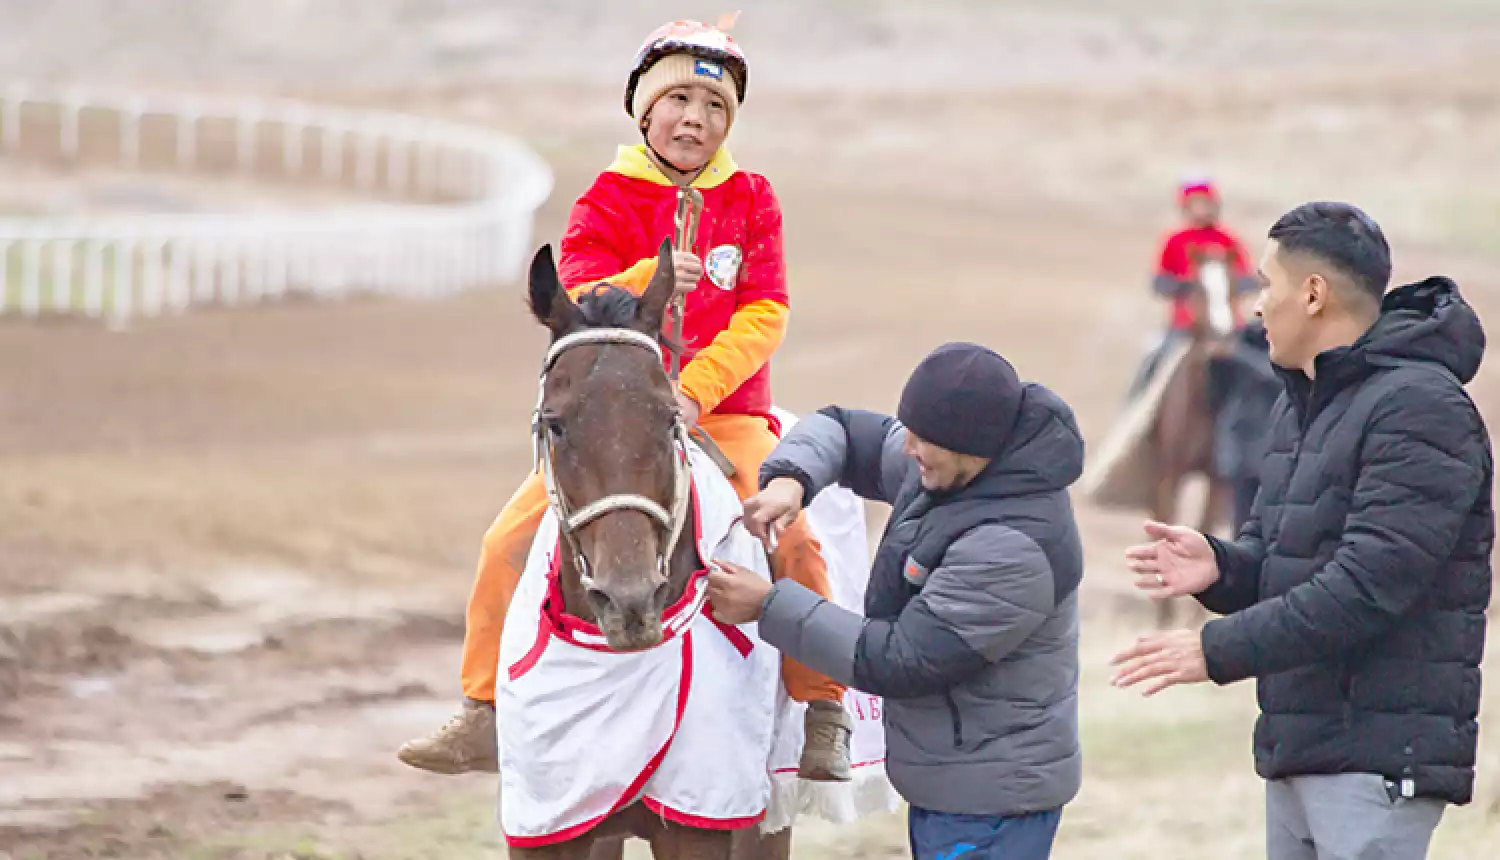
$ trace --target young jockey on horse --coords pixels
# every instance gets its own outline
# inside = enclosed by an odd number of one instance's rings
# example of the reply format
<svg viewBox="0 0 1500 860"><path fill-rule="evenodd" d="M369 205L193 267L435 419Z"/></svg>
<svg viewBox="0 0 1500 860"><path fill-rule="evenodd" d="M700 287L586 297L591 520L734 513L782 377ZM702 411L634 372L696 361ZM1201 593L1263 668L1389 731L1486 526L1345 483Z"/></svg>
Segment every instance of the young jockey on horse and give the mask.
<svg viewBox="0 0 1500 860"><path fill-rule="evenodd" d="M1148 357L1131 390L1132 397L1145 388L1160 361L1177 341L1190 332L1195 322L1187 290L1198 276L1200 261L1206 257L1221 257L1228 266L1231 279L1231 301L1235 308L1235 328L1240 328L1244 322L1235 298L1257 292L1259 288L1245 251L1238 239L1219 225L1220 201L1216 187L1207 179L1189 179L1179 187L1179 202L1186 225L1167 237L1162 247L1153 284L1155 294L1171 301L1169 329L1161 344Z"/></svg>
<svg viewBox="0 0 1500 860"><path fill-rule="evenodd" d="M690 185L704 195L697 246L710 249L702 260L695 249L674 252L678 292L686 293L679 402L686 421L710 437L735 468L731 480L742 499L756 494L760 463L778 443L779 424L772 415L768 362L783 339L788 319L781 213L773 188L764 177L740 170L723 144L745 92L748 70L741 50L722 29L680 20L654 31L640 50L625 91L626 112L637 122L645 143L619 149L616 160L575 204L561 244L560 276L575 295L605 281L641 294L655 271L658 244L672 234L679 185ZM542 479L533 473L520 488L484 536L476 581L469 604L461 677L466 699L461 713L433 735L405 744L398 755L408 765L441 773L497 770L493 705L499 646L504 619L548 503ZM849 781L849 724L842 702L845 688L799 664L783 661L783 677L790 696L809 705L799 776L818 781ZM787 577L831 597L825 560L804 518L782 537L771 561L775 578Z"/></svg>

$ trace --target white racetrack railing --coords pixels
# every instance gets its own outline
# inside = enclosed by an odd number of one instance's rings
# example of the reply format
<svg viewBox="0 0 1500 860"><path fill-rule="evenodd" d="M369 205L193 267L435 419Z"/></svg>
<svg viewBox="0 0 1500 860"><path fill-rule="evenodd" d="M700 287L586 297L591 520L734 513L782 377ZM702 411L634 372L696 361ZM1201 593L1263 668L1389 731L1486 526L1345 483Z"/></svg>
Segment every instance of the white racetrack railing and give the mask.
<svg viewBox="0 0 1500 860"><path fill-rule="evenodd" d="M80 313L122 324L136 314L151 315L205 303L234 304L299 293L322 297L365 291L424 298L518 279L532 241L534 213L552 191L552 173L537 155L513 137L476 127L388 112L344 109L289 101L260 101L159 94L108 94L12 84L0 92L0 150L14 158L30 152L71 165L102 137L107 139L106 163L132 170L142 163L144 150L174 171L199 171L213 148L231 172L368 196L369 202L305 212L229 214L133 214L89 216L0 217L0 314ZM106 132L85 140L80 131L86 121ZM234 132L214 138L205 132L211 123Z"/></svg>

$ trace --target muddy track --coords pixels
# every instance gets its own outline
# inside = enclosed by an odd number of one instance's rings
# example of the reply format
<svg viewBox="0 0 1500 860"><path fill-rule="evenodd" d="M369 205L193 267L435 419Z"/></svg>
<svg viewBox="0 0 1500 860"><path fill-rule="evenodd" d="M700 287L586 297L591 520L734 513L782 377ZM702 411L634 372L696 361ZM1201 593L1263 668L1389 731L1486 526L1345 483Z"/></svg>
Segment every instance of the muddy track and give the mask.
<svg viewBox="0 0 1500 860"><path fill-rule="evenodd" d="M281 575L252 589L241 571L235 589L206 590L179 599L55 592L8 600L3 625L5 695L0 711L0 758L7 779L0 781L0 845L21 858L45 845L44 857L113 856L110 846L164 851L181 828L212 828L242 820L264 824L285 813L303 821L308 813L348 808L335 790L299 790L297 772L331 758L369 758L372 738L384 737L389 755L402 732L390 730L406 713L440 715L446 703L430 682L448 668L461 628L451 607L444 613L408 610L404 596L365 594L359 614L328 611L349 601L311 580ZM220 790L215 781L232 778L238 788ZM86 844L106 853L70 853Z"/></svg>
<svg viewBox="0 0 1500 860"><path fill-rule="evenodd" d="M9 856L31 860L81 860L85 858L132 858L136 860L160 860L183 857L213 835L281 821L334 820L350 812L349 806L283 790L253 791L238 783L214 781L200 784L175 783L151 788L145 796L122 800L94 800L82 806L85 822L61 831L54 827L21 825L0 827ZM221 860L248 860L267 857L266 852L248 845L243 848L228 847L214 855ZM310 859L315 855L281 854L287 860ZM81 810L70 806L63 811L75 815ZM48 804L37 806L45 813Z"/></svg>

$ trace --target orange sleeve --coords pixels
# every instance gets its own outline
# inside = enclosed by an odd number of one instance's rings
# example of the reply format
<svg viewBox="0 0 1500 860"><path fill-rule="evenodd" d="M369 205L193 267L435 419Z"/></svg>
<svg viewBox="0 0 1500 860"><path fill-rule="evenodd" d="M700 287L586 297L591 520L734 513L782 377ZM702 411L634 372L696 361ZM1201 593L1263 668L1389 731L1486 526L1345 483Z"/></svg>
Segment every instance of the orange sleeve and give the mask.
<svg viewBox="0 0 1500 860"><path fill-rule="evenodd" d="M724 399L734 392L769 361L783 340L789 321L790 310L786 304L772 299L760 299L744 304L734 312L727 327L682 368L680 382L682 391L698 403L703 414L711 413Z"/></svg>
<svg viewBox="0 0 1500 860"><path fill-rule="evenodd" d="M645 292L656 270L657 260L654 256L639 260L621 273L595 281L582 283L568 290L569 296L576 302L581 295L591 292L600 282L606 282L625 289L638 297Z"/></svg>

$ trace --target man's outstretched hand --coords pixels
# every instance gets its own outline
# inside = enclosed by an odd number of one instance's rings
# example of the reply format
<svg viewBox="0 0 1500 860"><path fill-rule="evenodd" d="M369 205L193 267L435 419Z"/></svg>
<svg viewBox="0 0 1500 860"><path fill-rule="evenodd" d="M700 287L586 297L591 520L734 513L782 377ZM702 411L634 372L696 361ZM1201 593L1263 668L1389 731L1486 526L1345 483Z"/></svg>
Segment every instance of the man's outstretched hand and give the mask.
<svg viewBox="0 0 1500 860"><path fill-rule="evenodd" d="M1155 599L1195 595L1214 585L1219 575L1215 555L1207 539L1197 530L1150 521L1143 526L1151 542L1129 548L1126 552L1127 567L1135 574L1135 586Z"/></svg>
<svg viewBox="0 0 1500 860"><path fill-rule="evenodd" d="M1140 683L1148 684L1142 694L1150 696L1173 685L1203 682L1209 680L1199 632L1192 630L1175 630L1142 637L1132 646L1113 658L1111 665L1117 667L1111 681L1113 686L1124 688Z"/></svg>

